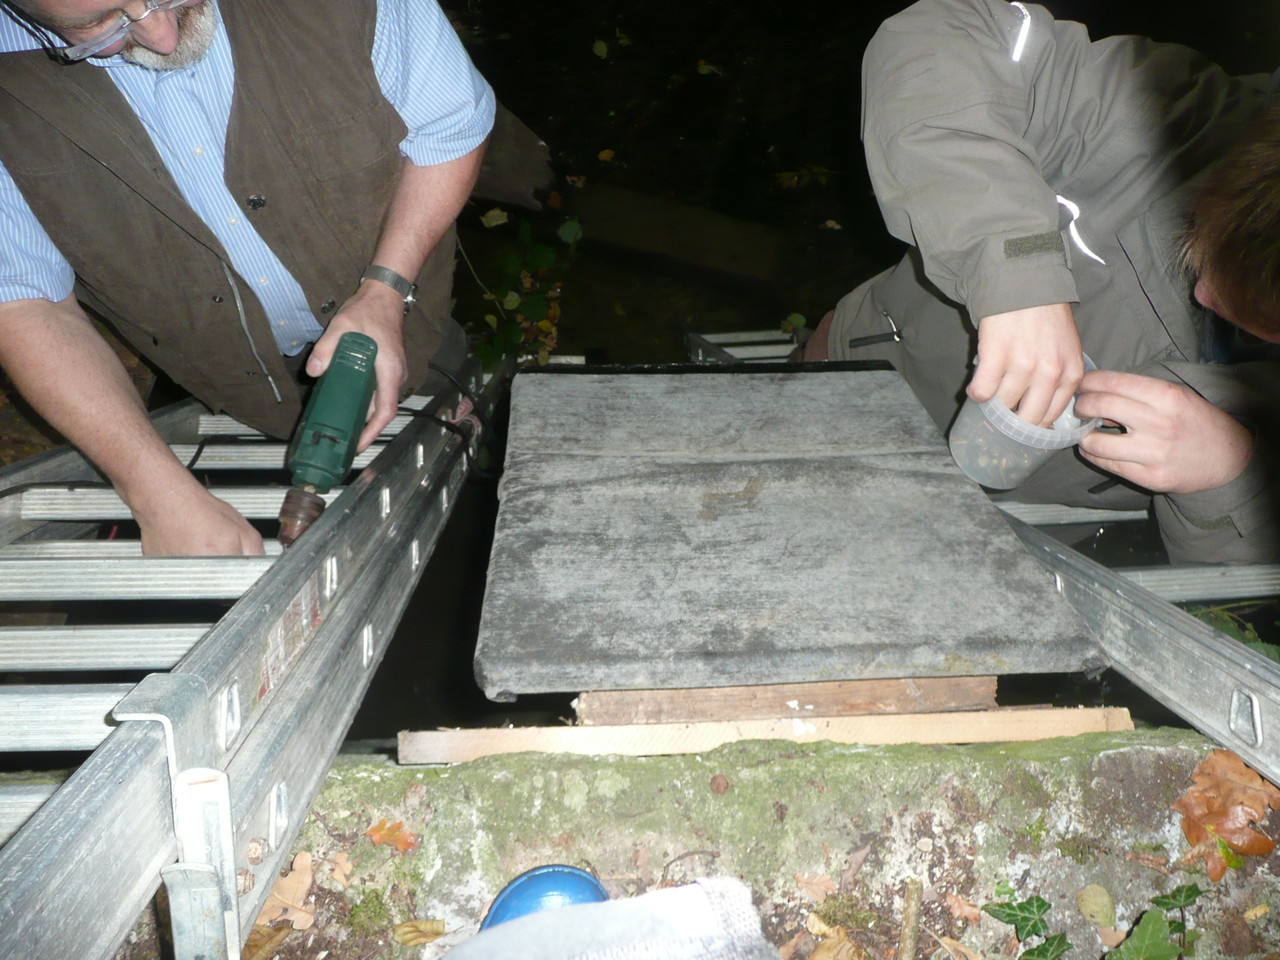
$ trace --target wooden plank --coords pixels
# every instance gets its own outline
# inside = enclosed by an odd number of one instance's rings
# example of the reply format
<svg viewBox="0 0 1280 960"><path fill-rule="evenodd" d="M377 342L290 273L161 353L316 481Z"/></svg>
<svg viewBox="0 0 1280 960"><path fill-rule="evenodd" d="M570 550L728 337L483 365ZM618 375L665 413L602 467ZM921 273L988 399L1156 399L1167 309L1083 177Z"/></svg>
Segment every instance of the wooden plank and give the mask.
<svg viewBox="0 0 1280 960"><path fill-rule="evenodd" d="M611 724L660 723L750 719L801 718L995 709L997 678L993 676L966 677L882 679L703 688L584 692L574 701L578 722L586 726Z"/></svg>
<svg viewBox="0 0 1280 960"><path fill-rule="evenodd" d="M803 719L799 718L691 723L421 731L402 731L399 736L399 763L458 763L495 754L529 752L643 756L703 752L729 742L759 739L778 739L800 743L827 741L873 745L914 742L928 744L1023 741L1082 734L1134 729L1126 708L1026 709L1007 708L991 711Z"/></svg>

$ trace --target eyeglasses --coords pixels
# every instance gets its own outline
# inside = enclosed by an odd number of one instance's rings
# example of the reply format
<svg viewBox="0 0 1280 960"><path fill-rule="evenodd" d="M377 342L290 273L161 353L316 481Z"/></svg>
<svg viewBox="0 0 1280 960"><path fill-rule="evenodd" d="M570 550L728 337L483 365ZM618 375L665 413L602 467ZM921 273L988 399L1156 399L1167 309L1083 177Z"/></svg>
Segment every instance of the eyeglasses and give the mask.
<svg viewBox="0 0 1280 960"><path fill-rule="evenodd" d="M201 0L145 0L143 13L135 17L122 11L114 25L88 40L80 43L64 47L60 52L63 58L69 61L78 61L94 55L120 41L131 31L134 25L158 11L165 11L198 2Z"/></svg>

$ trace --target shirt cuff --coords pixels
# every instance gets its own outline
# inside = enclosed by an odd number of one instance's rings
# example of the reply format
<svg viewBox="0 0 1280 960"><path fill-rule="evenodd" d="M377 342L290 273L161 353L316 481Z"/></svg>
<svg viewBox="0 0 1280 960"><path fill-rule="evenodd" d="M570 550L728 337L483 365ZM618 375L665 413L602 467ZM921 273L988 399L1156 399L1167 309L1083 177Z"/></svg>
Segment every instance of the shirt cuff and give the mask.
<svg viewBox="0 0 1280 960"><path fill-rule="evenodd" d="M1061 254L1037 254L1019 261L1008 261L985 265L978 276L971 280L963 300L975 324L985 317L1020 309L1057 303L1077 303L1078 296L1074 279Z"/></svg>
<svg viewBox="0 0 1280 960"><path fill-rule="evenodd" d="M1276 478L1275 457L1269 452L1263 450L1255 439L1255 449L1248 465L1236 478L1216 488L1189 494L1166 494L1170 503L1188 523L1203 530L1220 530L1232 527L1239 537L1249 537L1265 525L1273 524L1276 520L1275 493L1272 486Z"/></svg>

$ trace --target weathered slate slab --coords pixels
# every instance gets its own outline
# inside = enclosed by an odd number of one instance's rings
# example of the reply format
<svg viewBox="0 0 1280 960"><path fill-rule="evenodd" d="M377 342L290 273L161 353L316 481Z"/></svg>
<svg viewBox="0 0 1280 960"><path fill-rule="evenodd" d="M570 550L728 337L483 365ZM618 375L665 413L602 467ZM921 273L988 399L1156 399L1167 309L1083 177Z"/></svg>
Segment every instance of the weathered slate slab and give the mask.
<svg viewBox="0 0 1280 960"><path fill-rule="evenodd" d="M733 685L902 676L948 676L1081 670L1100 664L1101 655L1074 612L1053 588L1052 577L1030 557L986 498L953 464L936 429L896 372L833 371L818 373L523 374L514 380L507 464L476 656L476 676L490 698L537 692Z"/></svg>

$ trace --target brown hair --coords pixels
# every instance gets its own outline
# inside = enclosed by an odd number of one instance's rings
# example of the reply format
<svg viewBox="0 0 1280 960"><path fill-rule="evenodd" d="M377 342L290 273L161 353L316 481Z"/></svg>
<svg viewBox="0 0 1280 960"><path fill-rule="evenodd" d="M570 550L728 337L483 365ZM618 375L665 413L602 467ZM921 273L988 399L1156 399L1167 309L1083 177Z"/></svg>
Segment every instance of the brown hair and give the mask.
<svg viewBox="0 0 1280 960"><path fill-rule="evenodd" d="M1225 156L1208 174L1192 202L1192 217L1185 248L1186 264L1211 286L1233 322L1267 339L1280 339L1280 103L1270 105L1244 131Z"/></svg>

